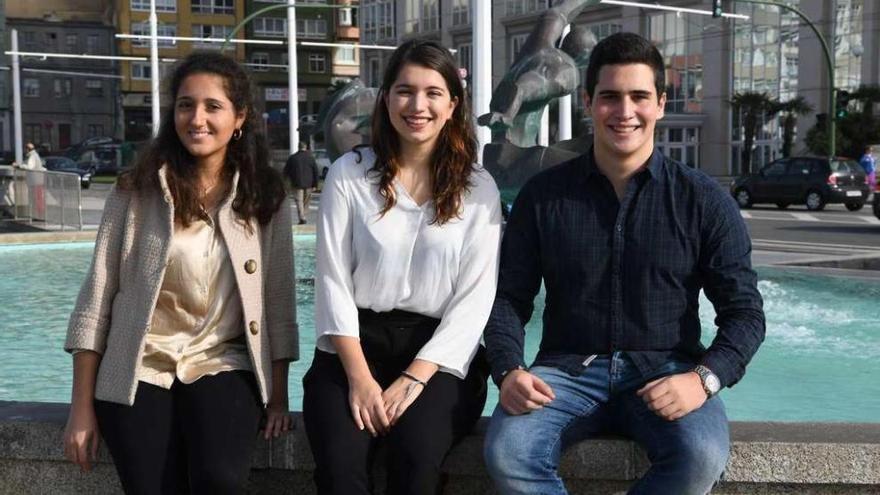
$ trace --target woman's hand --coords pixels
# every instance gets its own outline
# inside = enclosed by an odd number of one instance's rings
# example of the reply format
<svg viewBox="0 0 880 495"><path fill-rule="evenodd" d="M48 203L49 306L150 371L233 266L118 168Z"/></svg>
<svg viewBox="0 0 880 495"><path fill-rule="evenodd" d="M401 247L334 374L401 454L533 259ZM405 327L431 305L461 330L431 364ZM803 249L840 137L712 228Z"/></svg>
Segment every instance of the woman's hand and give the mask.
<svg viewBox="0 0 880 495"><path fill-rule="evenodd" d="M382 389L371 375L349 379L349 401L352 417L360 430L367 429L373 437L386 433L390 425L386 412Z"/></svg>
<svg viewBox="0 0 880 495"><path fill-rule="evenodd" d="M399 376L382 394L385 405L386 414L389 419L391 426L395 425L410 405L412 405L424 389L424 382L420 383L404 376Z"/></svg>
<svg viewBox="0 0 880 495"><path fill-rule="evenodd" d="M281 433L289 431L292 425L292 419L288 411L287 402L286 397L284 401L273 401L267 404L265 410L266 422L264 432L264 439L267 440L279 437Z"/></svg>
<svg viewBox="0 0 880 495"><path fill-rule="evenodd" d="M91 471L92 462L96 462L100 440L100 434L98 428L97 421L92 404L88 403L80 407L71 406L63 437L64 454L67 459L80 466L83 471Z"/></svg>

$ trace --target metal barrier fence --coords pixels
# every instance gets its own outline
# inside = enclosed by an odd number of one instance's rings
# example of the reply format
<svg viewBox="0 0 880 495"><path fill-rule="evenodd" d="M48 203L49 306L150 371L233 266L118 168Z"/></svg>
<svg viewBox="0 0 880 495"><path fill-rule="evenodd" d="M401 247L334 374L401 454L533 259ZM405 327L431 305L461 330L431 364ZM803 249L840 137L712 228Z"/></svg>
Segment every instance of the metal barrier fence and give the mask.
<svg viewBox="0 0 880 495"><path fill-rule="evenodd" d="M15 169L12 183L15 220L43 221L47 226L57 226L62 230L69 228L79 230L83 229L81 188L79 175L74 173Z"/></svg>

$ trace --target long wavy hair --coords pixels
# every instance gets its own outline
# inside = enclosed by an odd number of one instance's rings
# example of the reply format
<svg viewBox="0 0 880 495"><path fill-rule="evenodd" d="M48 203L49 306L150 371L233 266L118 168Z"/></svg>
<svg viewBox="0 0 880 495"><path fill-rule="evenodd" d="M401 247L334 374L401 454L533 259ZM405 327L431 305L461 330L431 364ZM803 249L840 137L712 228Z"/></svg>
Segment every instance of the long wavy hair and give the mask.
<svg viewBox="0 0 880 495"><path fill-rule="evenodd" d="M202 215L198 181L199 177L195 159L180 141L175 128L175 102L182 83L189 76L195 74L210 74L220 76L224 81L225 91L237 114L246 113L239 139L232 139L228 144L220 180L228 188L236 171L239 175L236 195L232 203L233 209L249 226L254 219L260 224L267 224L280 206L285 194L280 174L271 167L267 144L253 99L251 82L246 72L232 59L217 52L193 52L179 63L166 80L171 104L164 108L158 134L140 155L134 168L120 177L119 184L122 189L160 191L158 172L163 165L167 165L166 178L173 199L175 220L185 226Z"/></svg>
<svg viewBox="0 0 880 495"><path fill-rule="evenodd" d="M432 179L432 197L435 208L435 215L432 223L443 224L460 215L463 195L467 193L471 184L469 180L477 155L477 144L470 110L456 61L447 49L432 41L414 39L406 42L395 50L384 73L383 80L377 96L372 121L371 146L378 158L370 171L378 177L380 194L385 200L381 215L390 210L396 203L393 181L400 168L400 139L390 120L386 98L403 67L409 63L437 71L444 79L452 98L456 99L457 103L450 119L441 130L430 160Z"/></svg>

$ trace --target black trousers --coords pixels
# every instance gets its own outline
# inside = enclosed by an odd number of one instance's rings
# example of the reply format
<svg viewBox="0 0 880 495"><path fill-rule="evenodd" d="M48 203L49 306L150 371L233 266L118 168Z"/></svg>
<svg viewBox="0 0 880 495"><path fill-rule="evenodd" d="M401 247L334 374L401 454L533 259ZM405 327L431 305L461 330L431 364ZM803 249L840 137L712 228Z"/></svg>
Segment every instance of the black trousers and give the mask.
<svg viewBox="0 0 880 495"><path fill-rule="evenodd" d="M316 350L313 363L303 380L304 389L303 410L306 430L316 464L315 479L320 494L358 495L372 492L368 474L373 454L379 442L387 443L387 493L391 495L410 494L436 494L440 487L440 467L449 449L473 428L485 404L488 367L481 347L464 381L446 373L438 372L429 380L425 389L386 436L375 439L365 430L358 430L351 415L348 396L349 388L343 365L336 355ZM366 310L359 310L361 344L372 374L383 389L388 387L412 361L422 347L431 338L439 320L398 310L381 314Z"/></svg>
<svg viewBox="0 0 880 495"><path fill-rule="evenodd" d="M169 390L140 381L133 406L96 400L95 409L100 431L108 447L126 494L243 494L248 479L252 456L263 408L254 375L248 371L228 371L203 377L188 385L176 380Z"/></svg>

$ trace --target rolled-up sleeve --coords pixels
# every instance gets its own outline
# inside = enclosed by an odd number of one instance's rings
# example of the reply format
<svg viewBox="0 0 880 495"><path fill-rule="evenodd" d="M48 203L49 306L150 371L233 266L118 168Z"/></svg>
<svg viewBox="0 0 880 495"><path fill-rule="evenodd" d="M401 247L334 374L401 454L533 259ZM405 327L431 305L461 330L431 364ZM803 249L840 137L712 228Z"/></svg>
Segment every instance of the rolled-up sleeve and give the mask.
<svg viewBox="0 0 880 495"><path fill-rule="evenodd" d="M64 348L67 352L88 350L103 354L110 325L113 301L118 290L122 246L131 192L113 188L106 200L101 222L97 233L94 253L91 265L78 295L74 310L70 318Z"/></svg>
<svg viewBox="0 0 880 495"><path fill-rule="evenodd" d="M296 314L294 252L292 237L292 224L289 201L285 199L270 222L271 236L269 248L270 260L266 274L265 291L265 304L270 343L270 354L273 361L281 360L294 361L299 359L299 335Z"/></svg>
<svg viewBox="0 0 880 495"><path fill-rule="evenodd" d="M717 315L715 322L718 328L716 335L701 361L718 376L723 386L732 386L743 377L747 365L757 351L765 336L765 321L762 298L757 287L757 276L751 265L751 241L745 224L733 199L719 189L714 193L707 209L711 213L705 216L702 237L700 268L706 295L713 305Z"/></svg>
<svg viewBox="0 0 880 495"><path fill-rule="evenodd" d="M460 267L454 293L442 316L441 321L431 338L418 353L417 358L435 363L444 371L464 380L473 357L476 353L483 330L489 317L497 285L499 247L501 232L501 222L500 197L496 187L491 183L492 192L475 209L477 214L467 235L460 262Z"/></svg>
<svg viewBox="0 0 880 495"><path fill-rule="evenodd" d="M345 176L347 155L331 166L322 191L317 223L315 295L315 329L318 348L333 353L333 347L329 337L336 336L359 337L358 309L354 301L352 239L352 209L350 199L346 192Z"/></svg>

